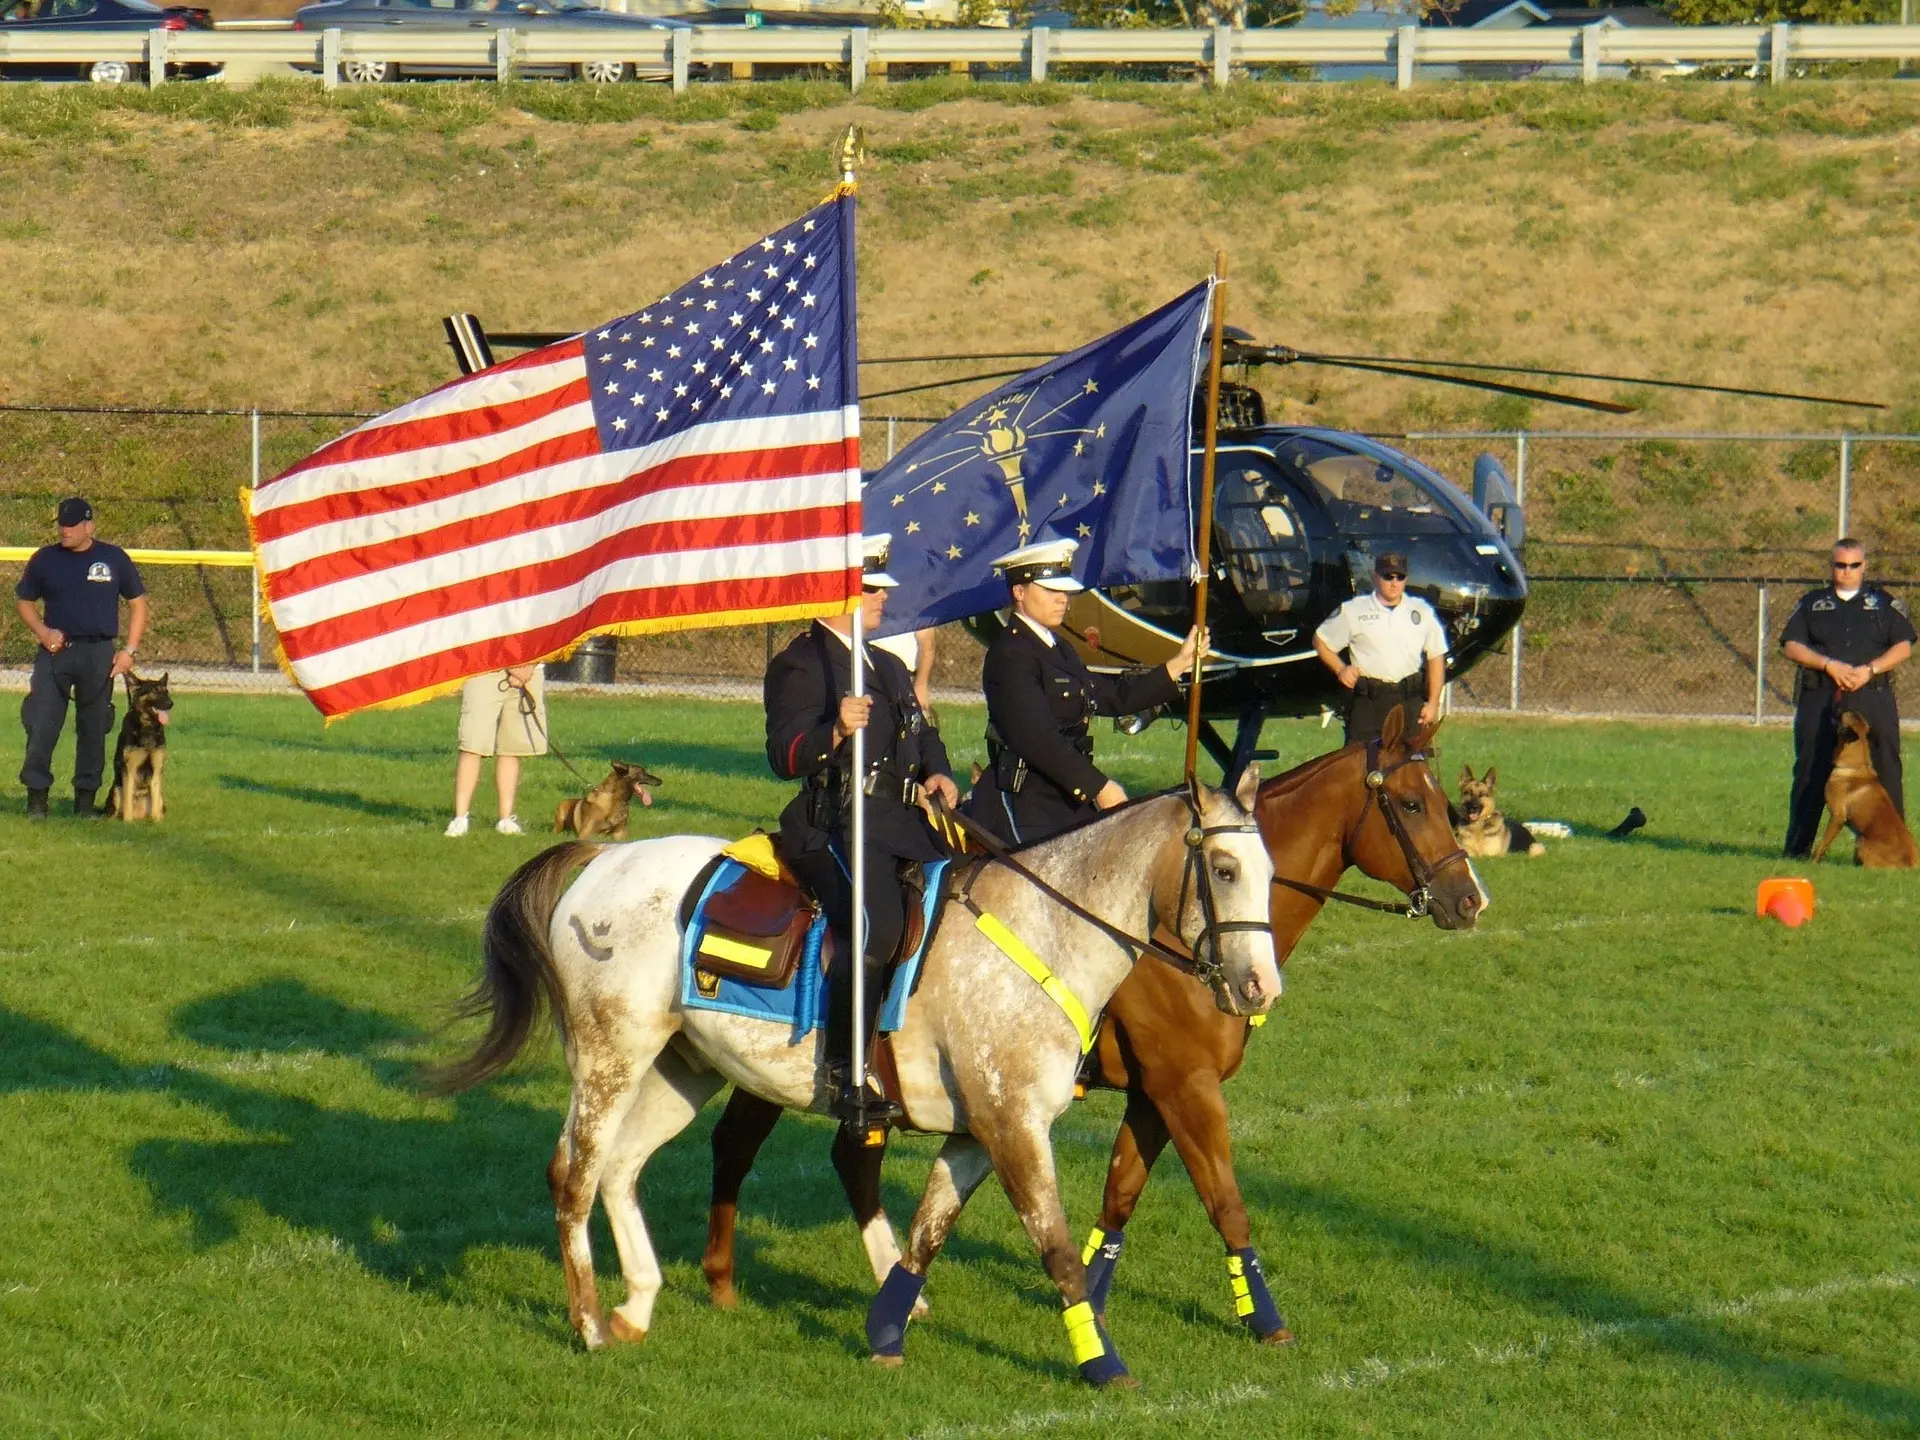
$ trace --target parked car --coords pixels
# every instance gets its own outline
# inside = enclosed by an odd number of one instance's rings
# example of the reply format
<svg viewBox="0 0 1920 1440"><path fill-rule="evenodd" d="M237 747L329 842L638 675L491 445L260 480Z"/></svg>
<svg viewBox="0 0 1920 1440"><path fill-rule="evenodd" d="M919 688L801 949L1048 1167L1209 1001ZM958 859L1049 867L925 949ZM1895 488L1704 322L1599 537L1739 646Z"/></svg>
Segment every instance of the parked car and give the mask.
<svg viewBox="0 0 1920 1440"><path fill-rule="evenodd" d="M182 5L161 6L145 0L10 0L0 0L0 34L90 31L143 33L154 30L211 30L215 26L210 10ZM105 85L145 79L145 65L123 60L44 63L13 59L0 62L0 76L15 78L77 78ZM202 78L220 69L218 64L170 66L168 73Z"/></svg>
<svg viewBox="0 0 1920 1440"><path fill-rule="evenodd" d="M600 9L581 0L324 0L297 10L293 24L295 30L387 31L398 28L417 30L513 29L570 29L606 33L689 28L689 22L677 18L620 14ZM662 64L641 65L607 58L574 65L522 66L522 75L568 77L603 83L637 79L670 79L672 67ZM401 65L387 60L355 58L342 61L342 78L353 83L376 83L402 79ZM494 67L407 64L406 76L492 78Z"/></svg>

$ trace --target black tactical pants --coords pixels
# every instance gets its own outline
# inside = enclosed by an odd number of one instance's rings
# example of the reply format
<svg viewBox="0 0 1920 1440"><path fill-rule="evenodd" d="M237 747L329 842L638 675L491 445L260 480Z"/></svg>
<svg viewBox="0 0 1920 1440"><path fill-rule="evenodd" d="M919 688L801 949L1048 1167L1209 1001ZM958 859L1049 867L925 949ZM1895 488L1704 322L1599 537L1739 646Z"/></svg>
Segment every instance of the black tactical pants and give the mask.
<svg viewBox="0 0 1920 1440"><path fill-rule="evenodd" d="M792 871L823 906L836 941L836 954L830 975L827 1041L829 1060L851 1060L852 1030L852 966L845 961L850 954L853 889L851 879L831 850L821 848L786 857ZM867 921L863 1033L870 1042L894 955L905 927L905 911L897 858L869 846L865 858L865 909Z"/></svg>
<svg viewBox="0 0 1920 1440"><path fill-rule="evenodd" d="M1398 682L1380 681L1361 676L1351 696L1345 722L1344 743L1349 744L1379 739L1388 715L1396 708L1403 708L1405 731L1410 734L1416 726L1419 712L1425 701L1425 679L1423 674L1418 673Z"/></svg>
<svg viewBox="0 0 1920 1440"><path fill-rule="evenodd" d="M1902 773L1897 710L1892 686L1884 681L1844 695L1829 683L1807 688L1799 697L1794 724L1795 766L1784 855L1789 858L1807 858L1818 835L1825 804L1824 791L1832 769L1840 714L1848 709L1861 715L1870 726L1869 747L1873 767L1897 810L1904 816Z"/></svg>
<svg viewBox="0 0 1920 1440"><path fill-rule="evenodd" d="M76 790L97 790L101 784L105 761L105 742L114 722L112 662L116 647L112 639L98 640L72 640L56 655L39 648L34 658L29 691L21 706L21 720L26 732L26 752L19 780L29 790L47 790L53 786L52 757L72 701L76 708L76 749L73 782Z"/></svg>

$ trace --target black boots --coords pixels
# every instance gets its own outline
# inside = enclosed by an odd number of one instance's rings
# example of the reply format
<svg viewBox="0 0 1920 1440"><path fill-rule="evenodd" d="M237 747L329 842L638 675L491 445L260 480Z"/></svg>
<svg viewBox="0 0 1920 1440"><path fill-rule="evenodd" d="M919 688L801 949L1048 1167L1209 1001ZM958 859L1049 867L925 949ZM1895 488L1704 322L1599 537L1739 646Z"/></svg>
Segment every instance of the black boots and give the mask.
<svg viewBox="0 0 1920 1440"><path fill-rule="evenodd" d="M97 813L95 801L96 789L75 787L73 803L73 815L82 818L95 818Z"/></svg>
<svg viewBox="0 0 1920 1440"><path fill-rule="evenodd" d="M48 799L49 791L45 788L27 790L27 814L28 820L46 820L49 814Z"/></svg>
<svg viewBox="0 0 1920 1440"><path fill-rule="evenodd" d="M905 1117L901 1107L884 1096L869 1064L868 1083L862 1092L852 1082L851 1038L852 1018L850 966L840 963L843 957L837 956L830 970L826 1045L828 1058L827 1077L830 1094L829 1114L864 1133ZM871 1057L876 1025L890 967L869 962L866 975L863 1035Z"/></svg>

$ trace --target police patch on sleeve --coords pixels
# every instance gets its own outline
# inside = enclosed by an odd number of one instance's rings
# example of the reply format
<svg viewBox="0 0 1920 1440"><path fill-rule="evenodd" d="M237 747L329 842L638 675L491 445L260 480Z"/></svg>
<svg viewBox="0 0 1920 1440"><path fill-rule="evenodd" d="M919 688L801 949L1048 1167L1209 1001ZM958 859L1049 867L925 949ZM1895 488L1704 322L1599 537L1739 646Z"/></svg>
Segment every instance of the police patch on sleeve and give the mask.
<svg viewBox="0 0 1920 1440"><path fill-rule="evenodd" d="M1890 604L1892 609L1896 612L1904 616L1909 613L1906 603L1901 599L1897 597L1890 597Z"/></svg>

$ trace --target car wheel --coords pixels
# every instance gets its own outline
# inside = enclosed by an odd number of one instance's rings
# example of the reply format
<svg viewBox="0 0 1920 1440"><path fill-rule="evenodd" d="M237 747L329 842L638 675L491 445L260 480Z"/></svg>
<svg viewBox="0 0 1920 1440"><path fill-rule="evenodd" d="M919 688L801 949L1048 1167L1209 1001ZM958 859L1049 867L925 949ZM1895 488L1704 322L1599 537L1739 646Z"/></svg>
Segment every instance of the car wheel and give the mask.
<svg viewBox="0 0 1920 1440"><path fill-rule="evenodd" d="M619 83L633 79L634 70L630 63L603 59L584 62L575 67L576 77L581 80L601 84Z"/></svg>
<svg viewBox="0 0 1920 1440"><path fill-rule="evenodd" d="M400 68L393 62L355 58L345 60L340 64L343 81L354 84L377 84L398 80Z"/></svg>
<svg viewBox="0 0 1920 1440"><path fill-rule="evenodd" d="M114 85L127 83L135 78L135 67L129 62L112 60L94 62L86 68L85 77L91 84Z"/></svg>

